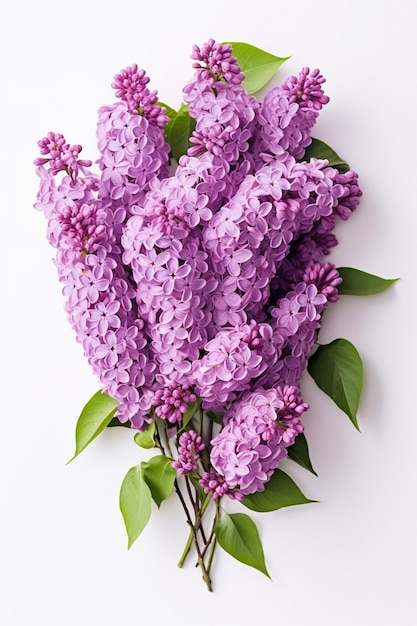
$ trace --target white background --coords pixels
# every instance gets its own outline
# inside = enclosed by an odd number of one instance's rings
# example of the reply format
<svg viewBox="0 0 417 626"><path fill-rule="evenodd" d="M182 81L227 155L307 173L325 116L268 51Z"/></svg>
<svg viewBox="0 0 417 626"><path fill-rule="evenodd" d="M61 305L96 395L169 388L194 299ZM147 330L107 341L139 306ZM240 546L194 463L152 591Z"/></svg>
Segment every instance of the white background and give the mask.
<svg viewBox="0 0 417 626"><path fill-rule="evenodd" d="M250 4L212 0L201 2L84 1L2 0L0 15L2 118L1 140L2 178L1 400L0 453L1 471L0 622L6 626L32 626L172 624L279 624L285 626L416 626L416 412L415 408L416 342L416 82L415 5L413 1L258 0ZM353 342L361 353L367 375L359 416L361 434L306 375L302 390L312 409L305 415L306 432L318 478L289 463L285 467L309 497L321 502L256 516L272 581L219 550L213 572L215 593L209 594L192 562L179 571L176 564L188 532L175 499L165 502L129 552L118 504L119 486L126 471L144 457L125 428L107 431L70 465L64 466L73 453L75 422L84 403L98 387L67 324L43 216L32 208L38 186L32 163L37 154L36 142L50 130L63 133L71 143L82 143L84 157L97 158L95 143L96 109L114 99L110 86L114 73L135 62L147 71L162 100L178 108L183 86L192 75L190 56L193 43L200 45L209 38L248 42L279 56L292 56L280 69L275 85L307 65L321 68L331 100L322 112L314 135L329 143L359 172L363 197L357 212L337 229L340 243L330 258L338 265L351 266L386 277L402 277L389 292L366 298L344 297L329 310L320 340L324 343L343 336Z"/></svg>

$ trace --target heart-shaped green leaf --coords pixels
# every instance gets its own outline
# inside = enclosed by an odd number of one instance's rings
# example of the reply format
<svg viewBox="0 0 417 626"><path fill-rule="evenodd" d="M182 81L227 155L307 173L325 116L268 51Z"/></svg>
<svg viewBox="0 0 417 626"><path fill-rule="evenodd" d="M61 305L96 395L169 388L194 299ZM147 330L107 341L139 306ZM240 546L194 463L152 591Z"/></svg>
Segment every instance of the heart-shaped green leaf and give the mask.
<svg viewBox="0 0 417 626"><path fill-rule="evenodd" d="M74 455L67 463L71 462L78 455L106 428L112 419L116 412L118 404L116 400L99 390L92 397L83 408L77 422L75 435L76 443L76 447Z"/></svg>
<svg viewBox="0 0 417 626"><path fill-rule="evenodd" d="M145 449L151 449L155 446L155 442L154 438L156 427L154 422L149 423L146 428L143 432L136 432L134 436L134 440L137 445Z"/></svg>
<svg viewBox="0 0 417 626"><path fill-rule="evenodd" d="M232 44L233 56L235 56L242 71L245 75L245 79L243 85L249 94L254 94L264 87L275 74L279 68L289 57L281 58L264 51L252 45L242 42L224 42Z"/></svg>
<svg viewBox="0 0 417 626"><path fill-rule="evenodd" d="M152 499L150 490L144 479L141 465L131 467L127 473L121 485L119 501L120 508L124 521L128 537L128 548L130 548L146 526L151 516L152 508Z"/></svg>
<svg viewBox="0 0 417 626"><path fill-rule="evenodd" d="M192 472L188 475L197 495L201 503L205 500L207 496L206 495L203 488L200 484L200 475L196 472Z"/></svg>
<svg viewBox="0 0 417 626"><path fill-rule="evenodd" d="M347 414L354 425L359 430L357 415L363 384L363 365L359 354L354 345L345 339L339 338L329 344L319 346L309 359L308 366L308 371L319 387Z"/></svg>
<svg viewBox="0 0 417 626"><path fill-rule="evenodd" d="M252 519L247 515L239 513L231 514L226 513L222 519L215 526L214 531L219 545L227 552L236 559L245 564L255 568L270 578L270 576L266 568L264 554L261 542L257 528Z"/></svg>
<svg viewBox="0 0 417 626"><path fill-rule="evenodd" d="M284 507L310 503L315 501L306 498L294 481L282 470L277 468L269 481L265 485L264 491L254 493L247 496L242 500L242 504L254 511L261 512L268 512L277 510Z"/></svg>
<svg viewBox="0 0 417 626"><path fill-rule="evenodd" d="M168 116L169 120L171 120L175 118L177 114L177 111L165 103L159 101L155 104L164 108L165 108L167 116Z"/></svg>
<svg viewBox="0 0 417 626"><path fill-rule="evenodd" d="M173 157L178 162L179 158L186 153L190 145L189 139L196 126L196 122L189 114L187 105L183 104L177 112L173 115L171 109L170 121L165 128L165 134L167 141L170 145Z"/></svg>
<svg viewBox="0 0 417 626"><path fill-rule="evenodd" d="M158 455L153 457L147 462L142 462L143 477L151 491L152 497L159 508L161 503L172 493L176 476L176 472L172 465L173 460L163 455Z"/></svg>
<svg viewBox="0 0 417 626"><path fill-rule="evenodd" d="M194 402L190 402L187 407L187 409L182 418L182 426L180 432L184 431L189 423L196 413L200 406L202 401L199 397Z"/></svg>
<svg viewBox="0 0 417 626"><path fill-rule="evenodd" d="M340 295L354 295L359 296L372 295L383 292L400 279L396 278L392 279L385 279L380 277L354 268L346 267L342 267L337 270L343 282L338 287L338 291Z"/></svg>
<svg viewBox="0 0 417 626"><path fill-rule="evenodd" d="M329 146L323 141L313 138L311 144L306 149L303 159L303 161L309 161L313 158L320 159L327 159L330 166L339 170L339 172L344 173L350 169L348 163L344 160Z"/></svg>
<svg viewBox="0 0 417 626"><path fill-rule="evenodd" d="M294 461L302 467L306 469L317 476L310 459L309 454L308 444L304 433L299 433L296 438L294 444L287 449L289 458Z"/></svg>

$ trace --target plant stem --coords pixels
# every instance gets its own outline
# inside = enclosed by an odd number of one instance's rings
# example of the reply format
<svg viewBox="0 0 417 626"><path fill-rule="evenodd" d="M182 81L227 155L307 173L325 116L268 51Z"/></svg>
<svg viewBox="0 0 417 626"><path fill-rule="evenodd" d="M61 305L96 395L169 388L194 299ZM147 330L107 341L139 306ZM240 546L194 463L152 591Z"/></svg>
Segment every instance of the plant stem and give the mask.
<svg viewBox="0 0 417 626"><path fill-rule="evenodd" d="M190 526L190 532L182 554L178 562L178 567L182 567L188 554L194 539L199 528L201 524L201 520L211 500L212 494L208 494L202 504L201 508L198 512L196 516L195 522L196 523L192 524L187 508L186 513L187 517L187 521ZM183 509L186 505L183 497L178 487L177 493L179 496L183 504ZM204 554L206 551L206 546L204 549ZM175 480L174 486L176 482Z"/></svg>
<svg viewBox="0 0 417 626"><path fill-rule="evenodd" d="M196 498L194 498L191 488L189 478L186 474L185 478L188 495L191 502L194 510L195 520L197 520L200 514L199 510L198 499L198 494L196 494ZM206 538L204 530L202 525L200 521L200 523L196 530L200 530L202 538L204 543L206 543Z"/></svg>
<svg viewBox="0 0 417 626"><path fill-rule="evenodd" d="M194 542L197 554L197 562L202 572L202 577L206 584L209 591L212 591L212 585L209 573L204 562L204 555L207 551L207 547L214 537L212 533L208 543L201 523L202 518L211 499L211 494L207 495L200 508L198 504L199 500L197 495L195 498L192 492L188 476L186 476L186 486L189 498L194 511L195 522L192 521L188 507L176 478L174 481L174 487L186 516L187 523L191 529L183 552L178 563L178 568L182 566ZM157 424L156 427L155 436L157 445L162 453L166 456L160 433ZM164 438L166 447L172 457L169 438L164 428ZM204 548L202 553L198 538L198 532L200 532L204 544ZM209 562L211 567L211 560Z"/></svg>
<svg viewBox="0 0 417 626"><path fill-rule="evenodd" d="M215 550L217 543L217 539L214 533L215 526L220 518L220 502L218 499L216 502L216 512L214 520L212 532L210 540L212 543L208 560L207 565L207 571L209 575L213 560Z"/></svg>
<svg viewBox="0 0 417 626"><path fill-rule="evenodd" d="M182 554L177 564L180 569L182 567L189 552L190 551L194 536L194 532L190 529L189 535Z"/></svg>
<svg viewBox="0 0 417 626"><path fill-rule="evenodd" d="M207 547L207 542L204 538L205 547L202 553L198 539L197 533L201 526L201 521L211 499L211 494L208 494L203 503L200 509L196 511L196 518L194 524L191 521L188 509L178 485L176 484L176 490L187 516L187 521L190 526L190 532L182 554L178 562L178 567L182 567L193 543L195 546L197 554L197 564L202 571L203 579L206 583L208 590L212 592L211 580L204 561L204 557ZM177 483L175 480L174 485Z"/></svg>

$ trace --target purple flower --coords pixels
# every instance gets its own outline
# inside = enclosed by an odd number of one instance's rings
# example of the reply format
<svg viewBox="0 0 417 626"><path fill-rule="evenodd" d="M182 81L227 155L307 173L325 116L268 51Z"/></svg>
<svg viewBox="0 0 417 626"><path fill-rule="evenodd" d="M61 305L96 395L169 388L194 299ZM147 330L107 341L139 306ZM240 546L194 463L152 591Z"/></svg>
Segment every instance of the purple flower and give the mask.
<svg viewBox="0 0 417 626"><path fill-rule="evenodd" d="M166 420L171 423L181 422L182 418L188 407L188 403L196 401L196 396L190 389L189 385L181 385L173 382L167 387L155 391L154 398L154 403L155 413L162 419Z"/></svg>
<svg viewBox="0 0 417 626"><path fill-rule="evenodd" d="M266 93L261 103L241 84L244 77L229 45L209 40L192 51L194 75L182 94L195 123L187 155L180 156L178 167L170 166L170 150L162 127L169 121L144 70L133 64L117 73L112 84L119 102L99 108L97 125L98 175L90 172L91 161L80 159L81 145L70 145L61 134L50 132L39 143L40 155L36 160L39 183L36 206L47 218L47 238L56 250L55 263L65 298L65 311L92 368L106 392L118 400L118 418L140 431L152 420L153 410L176 433L190 402L201 399L202 407L224 413L224 425L212 442L211 467L200 479L204 490L216 499L224 495L238 499L263 487L302 429L301 415L307 408L299 392L299 383L322 322L322 315L328 303L337 300L340 278L334 265L324 259L337 243L334 231L338 219L346 220L357 207L361 194L355 171L341 173L323 160L302 161L321 108L327 103L321 72L307 68ZM186 431L178 441L179 455L175 466L179 473L195 471L203 443L194 431Z"/></svg>
<svg viewBox="0 0 417 626"><path fill-rule="evenodd" d="M172 464L179 474L186 474L190 472L198 470L198 462L200 457L200 453L205 447L202 437L194 430L188 430L180 435L178 445L178 459Z"/></svg>
<svg viewBox="0 0 417 626"><path fill-rule="evenodd" d="M113 300L108 302L102 301L103 302L98 302L95 308L89 311L89 320L91 323L91 327L96 327L99 334L104 336L110 328L115 329L119 328L122 323L118 314L120 307L120 302L117 300Z"/></svg>
<svg viewBox="0 0 417 626"><path fill-rule="evenodd" d="M206 494L212 493L213 500L219 500L225 495L232 499L239 500L243 499L243 495L236 489L231 488L227 483L224 477L220 474L214 471L210 472L204 472L199 482Z"/></svg>
<svg viewBox="0 0 417 626"><path fill-rule="evenodd" d="M262 491L281 460L287 456L287 447L293 443L296 435L304 429L299 416L309 407L302 400L297 388L288 386L267 390L260 388L245 393L240 401L236 402L224 416L224 426L220 433L213 439L210 457L213 466L230 490L237 490L241 497L257 491Z"/></svg>
<svg viewBox="0 0 417 626"><path fill-rule="evenodd" d="M327 262L322 265L318 263L313 264L307 267L303 276L303 280L308 283L315 285L317 289L317 291L325 297L327 301L332 302L337 301L339 297L337 287L342 281L342 280L334 264Z"/></svg>
<svg viewBox="0 0 417 626"><path fill-rule="evenodd" d="M232 48L230 44L222 44L216 43L213 39L209 39L201 48L196 45L193 46L193 50L191 58L196 61L192 66L199 71L199 80L206 81L211 85L222 80L235 84L240 84L245 76L241 72L236 60L232 55Z"/></svg>
<svg viewBox="0 0 417 626"><path fill-rule="evenodd" d="M129 111L133 113L138 113L148 118L150 122L160 127L164 126L169 122L164 108L156 104L158 98L156 92L150 92L146 86L150 80L146 75L145 70L138 70L138 66L135 64L119 71L121 72L115 75L112 86L116 91L116 96L120 98L127 103Z"/></svg>
<svg viewBox="0 0 417 626"><path fill-rule="evenodd" d="M119 355L125 353L125 345L124 341L119 341L115 331L110 330L104 335L102 343L95 348L95 355L98 359L102 359L107 367L112 368L118 361Z"/></svg>
<svg viewBox="0 0 417 626"><path fill-rule="evenodd" d="M79 169L91 166L92 162L88 160L77 159L83 148L79 145L71 145L66 142L64 136L58 133L50 132L38 142L41 154L46 156L35 159L34 163L38 166L48 164L54 175L63 170L75 178Z"/></svg>

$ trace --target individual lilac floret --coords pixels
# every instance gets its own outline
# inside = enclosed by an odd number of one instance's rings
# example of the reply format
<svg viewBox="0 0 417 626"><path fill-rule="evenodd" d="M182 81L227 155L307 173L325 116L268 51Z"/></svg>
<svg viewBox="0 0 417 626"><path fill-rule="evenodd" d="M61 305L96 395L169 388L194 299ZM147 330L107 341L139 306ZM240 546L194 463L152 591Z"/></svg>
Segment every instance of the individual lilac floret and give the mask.
<svg viewBox="0 0 417 626"><path fill-rule="evenodd" d="M207 81L213 84L219 81L223 81L234 84L239 84L244 80L244 75L241 71L236 59L232 54L232 48L230 44L224 44L216 43L213 39L209 39L201 48L196 45L193 46L193 51L191 57L197 62L193 63L193 68L200 70L200 76L203 81Z"/></svg>
<svg viewBox="0 0 417 626"><path fill-rule="evenodd" d="M138 65L134 64L133 65L121 70L120 73L115 75L112 86L116 91L116 96L127 103L129 112L142 115L148 119L150 123L163 128L169 121L164 108L155 104L158 100L157 91L150 91L147 86L150 80L144 70L138 70Z"/></svg>
<svg viewBox="0 0 417 626"><path fill-rule="evenodd" d="M188 385L181 385L174 382L167 387L156 391L154 397L154 405L157 416L172 423L181 422L183 415L187 410L189 402L195 402L196 398L195 394L190 389Z"/></svg>
<svg viewBox="0 0 417 626"><path fill-rule="evenodd" d="M77 159L83 147L79 144L71 145L66 142L64 136L59 133L55 133L51 131L43 138L38 143L41 154L46 156L34 159L34 164L38 166L48 164L54 175L60 171L64 171L73 177L76 175L80 167L90 167L92 164L91 160Z"/></svg>
<svg viewBox="0 0 417 626"><path fill-rule="evenodd" d="M178 459L172 464L179 474L186 474L193 471L197 471L198 467L198 462L200 458L200 453L205 447L202 437L194 430L190 430L181 434L179 438L178 449Z"/></svg>

